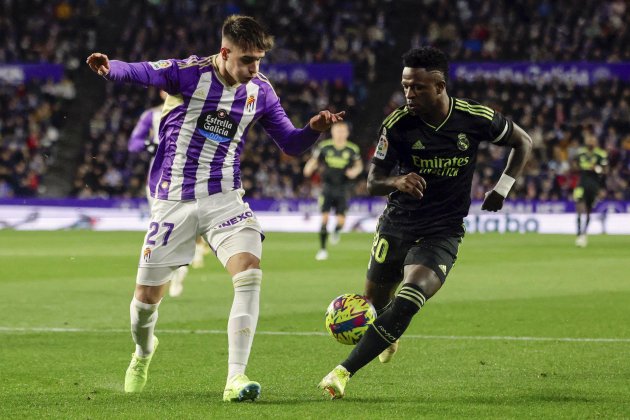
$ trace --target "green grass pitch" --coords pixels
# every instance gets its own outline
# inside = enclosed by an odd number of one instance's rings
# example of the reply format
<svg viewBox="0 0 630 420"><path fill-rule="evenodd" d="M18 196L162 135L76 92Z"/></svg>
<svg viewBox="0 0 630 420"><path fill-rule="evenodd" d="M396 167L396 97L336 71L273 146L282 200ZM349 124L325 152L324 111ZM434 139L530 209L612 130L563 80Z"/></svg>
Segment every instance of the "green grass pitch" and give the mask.
<svg viewBox="0 0 630 420"><path fill-rule="evenodd" d="M264 246L261 315L248 370L249 377L262 383L263 394L257 403L227 404L221 401L227 366L226 322L232 297L231 281L212 256L207 256L205 268L191 271L180 299L163 299L157 331L161 344L154 358L144 394L127 396L122 392L123 378L133 347L128 328L128 310L143 233L135 232L28 232L0 231L0 418L301 418L533 418L630 418L630 236L593 236L587 249L575 249L572 236L500 234L470 235L462 243L459 259L443 289L422 309L401 341L400 351L389 365L373 362L349 381L346 399L331 402L320 395L315 384L351 350L324 335L323 316L329 301L343 292L362 292L371 234L347 234L330 252L329 261L315 262L316 234L269 234Z"/></svg>

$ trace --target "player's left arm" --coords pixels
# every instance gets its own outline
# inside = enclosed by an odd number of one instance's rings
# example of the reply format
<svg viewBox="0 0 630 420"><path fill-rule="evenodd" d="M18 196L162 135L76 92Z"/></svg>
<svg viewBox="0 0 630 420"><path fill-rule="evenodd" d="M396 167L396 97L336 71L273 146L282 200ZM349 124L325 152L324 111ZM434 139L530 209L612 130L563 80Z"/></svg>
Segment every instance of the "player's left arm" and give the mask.
<svg viewBox="0 0 630 420"><path fill-rule="evenodd" d="M529 135L521 128L513 123L511 135L506 140L505 145L512 148L508 160L506 167L499 181L492 190L486 193L484 201L481 208L484 210L495 212L499 210L503 207L503 203L516 179L521 173L524 168L532 149L532 141Z"/></svg>
<svg viewBox="0 0 630 420"><path fill-rule="evenodd" d="M262 117L260 121L264 129L271 137L281 150L288 155L297 156L309 149L318 139L321 133L328 130L335 122L342 121L345 114L345 110L338 113L333 113L327 110L320 111L317 115L313 116L305 127L301 128L296 128L288 117L273 89L269 89L267 93L266 102L267 110Z"/></svg>

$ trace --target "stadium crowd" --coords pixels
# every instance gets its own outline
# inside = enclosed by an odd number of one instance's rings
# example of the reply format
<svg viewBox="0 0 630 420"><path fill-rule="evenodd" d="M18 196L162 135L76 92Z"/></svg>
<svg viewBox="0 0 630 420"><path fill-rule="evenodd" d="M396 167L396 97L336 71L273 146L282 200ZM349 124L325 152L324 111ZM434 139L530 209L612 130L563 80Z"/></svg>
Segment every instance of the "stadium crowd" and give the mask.
<svg viewBox="0 0 630 420"><path fill-rule="evenodd" d="M351 124L368 107L383 107L366 101L380 71L399 78L398 67L387 54L399 40L395 32L400 24L391 17L395 8L391 1L339 2L260 1L186 2L155 0L129 3L114 36L109 57L135 61L213 53L218 47L221 21L227 14L242 13L258 16L270 25L268 16L277 16L271 31L276 35L276 46L264 60L271 62L353 62L355 83L347 86L337 81L319 83L271 80L296 126L304 125L309 114L318 109L348 110ZM422 0L423 8L414 7L418 2L403 1L395 7L411 11L404 16L415 22L404 41L412 46L430 44L445 49L454 61L487 60L591 60L615 62L630 59L630 30L623 23L630 20L628 6L623 0L587 1L578 8L568 1L528 0L460 0L454 8L450 2ZM529 132L535 143L535 156L529 164L524 181L513 190L512 198L567 199L577 178L570 161L585 136L595 136L610 155L610 172L606 180L608 198L629 199L630 161L629 86L612 81L586 87L560 83L545 87L488 81L452 84L451 95L479 100L513 118ZM142 111L160 102L156 90L107 84L101 107L87 114L84 144L71 195L79 197L142 197L149 157L146 153L130 154L127 150L127 138ZM63 63L71 77L84 58L85 52L103 44L94 22L102 9L117 2L110 0L83 2L66 0L52 3L35 1L4 1L0 18L0 61L13 62L41 61ZM62 126L59 116L70 98L58 93L72 91L72 80L66 79L63 86L41 86L0 87L0 196L34 196L46 168L46 158ZM242 181L250 197L315 197L318 193L318 179L304 179L301 169L308 156L295 159L282 155L259 127L251 131L242 158ZM473 191L474 198L479 198L497 177L504 150L482 149ZM362 147L366 161L369 157L374 138L349 138ZM395 92L385 111L401 103L402 92ZM364 175L356 183L356 194L364 194Z"/></svg>
<svg viewBox="0 0 630 420"><path fill-rule="evenodd" d="M33 197L42 193L42 180L55 158L59 138L66 122L64 118L69 105L76 98L76 89L70 75L80 66L83 48L93 48L96 37L96 29L90 24L97 10L95 4L89 2L63 1L56 2L34 1L9 1L0 2L0 63L51 63L63 65L68 76L57 82L50 80L30 80L16 85L13 81L0 79L0 198L17 197Z"/></svg>

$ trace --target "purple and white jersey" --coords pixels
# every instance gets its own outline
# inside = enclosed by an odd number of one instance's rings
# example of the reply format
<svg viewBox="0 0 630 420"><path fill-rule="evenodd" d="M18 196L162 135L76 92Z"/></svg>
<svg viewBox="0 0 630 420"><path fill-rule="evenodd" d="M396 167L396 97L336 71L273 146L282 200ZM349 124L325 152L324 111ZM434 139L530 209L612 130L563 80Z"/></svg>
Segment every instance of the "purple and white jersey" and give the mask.
<svg viewBox="0 0 630 420"><path fill-rule="evenodd" d="M151 196L165 200L189 200L240 188L240 156L249 127L258 120L265 130L285 153L296 155L305 151L317 141L320 133L307 126L301 129L295 128L287 116L276 94L268 80L261 73L246 84L228 86L213 65L214 56L206 57L192 56L185 60L170 59L153 62L129 63L111 60L107 79L120 82L126 82L160 88L169 94L162 110L159 128L159 144L149 176L149 185Z"/></svg>

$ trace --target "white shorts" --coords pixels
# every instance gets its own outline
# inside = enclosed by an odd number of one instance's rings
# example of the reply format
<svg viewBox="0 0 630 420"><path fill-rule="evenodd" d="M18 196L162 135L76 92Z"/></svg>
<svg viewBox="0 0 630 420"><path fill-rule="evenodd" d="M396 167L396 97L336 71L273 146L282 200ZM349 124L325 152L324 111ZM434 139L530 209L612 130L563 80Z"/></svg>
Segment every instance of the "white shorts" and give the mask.
<svg viewBox="0 0 630 420"><path fill-rule="evenodd" d="M139 264L140 268L161 267L177 267L189 264L194 257L196 236L200 235L205 239L224 265L231 256L240 252L248 252L260 258L262 249L261 245L262 229L249 205L242 200L243 190L225 192L194 200L182 201L154 200L151 209L151 220L142 248ZM241 241L235 246L231 240L229 249L222 249L224 241L244 229L251 229L257 233L257 241L248 235L246 241Z"/></svg>

